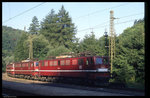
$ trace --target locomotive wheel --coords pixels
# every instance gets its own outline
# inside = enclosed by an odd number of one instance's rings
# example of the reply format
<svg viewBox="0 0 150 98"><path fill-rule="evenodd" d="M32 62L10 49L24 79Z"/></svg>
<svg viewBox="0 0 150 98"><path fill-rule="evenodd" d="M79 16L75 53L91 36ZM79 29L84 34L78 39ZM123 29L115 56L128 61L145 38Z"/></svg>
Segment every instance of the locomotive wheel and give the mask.
<svg viewBox="0 0 150 98"><path fill-rule="evenodd" d="M25 79L28 79L28 76L25 76Z"/></svg>
<svg viewBox="0 0 150 98"><path fill-rule="evenodd" d="M30 76L27 76L28 81L30 78Z"/></svg>
<svg viewBox="0 0 150 98"><path fill-rule="evenodd" d="M39 81L40 76L36 75L34 77L33 75L33 79L36 81Z"/></svg>
<svg viewBox="0 0 150 98"><path fill-rule="evenodd" d="M20 75L20 78L23 78L23 75Z"/></svg>
<svg viewBox="0 0 150 98"><path fill-rule="evenodd" d="M43 77L41 77L40 81L43 81Z"/></svg>
<svg viewBox="0 0 150 98"><path fill-rule="evenodd" d="M51 77L48 77L47 80L49 82L51 82L52 78L51 80Z"/></svg>
<svg viewBox="0 0 150 98"><path fill-rule="evenodd" d="M48 82L48 78L47 76L45 81Z"/></svg>
<svg viewBox="0 0 150 98"><path fill-rule="evenodd" d="M35 79L34 76L31 76L31 80L34 80Z"/></svg>
<svg viewBox="0 0 150 98"><path fill-rule="evenodd" d="M54 83L56 81L54 76L53 78L52 76L52 83Z"/></svg>
<svg viewBox="0 0 150 98"><path fill-rule="evenodd" d="M42 81L45 82L46 81L46 77L42 77Z"/></svg>
<svg viewBox="0 0 150 98"><path fill-rule="evenodd" d="M40 78L39 76L37 80L40 81L41 81L41 77L42 79L41 75Z"/></svg>
<svg viewBox="0 0 150 98"><path fill-rule="evenodd" d="M33 77L29 76L29 80L32 80L32 78Z"/></svg>
<svg viewBox="0 0 150 98"><path fill-rule="evenodd" d="M14 75L14 78L17 78L17 75Z"/></svg>

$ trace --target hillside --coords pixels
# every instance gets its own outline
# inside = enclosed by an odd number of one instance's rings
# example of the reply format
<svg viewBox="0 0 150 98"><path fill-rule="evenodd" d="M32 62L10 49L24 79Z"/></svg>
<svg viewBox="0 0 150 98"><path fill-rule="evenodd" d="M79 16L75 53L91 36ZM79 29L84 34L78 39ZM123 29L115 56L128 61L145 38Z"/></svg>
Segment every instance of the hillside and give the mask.
<svg viewBox="0 0 150 98"><path fill-rule="evenodd" d="M2 63L4 67L2 68L5 69L5 65L11 61L13 61L13 56L14 58L13 54L15 47L17 44L18 39L19 40L21 36L23 31L16 29L11 28L13 27L2 26Z"/></svg>
<svg viewBox="0 0 150 98"><path fill-rule="evenodd" d="M13 51L15 46L16 46L18 40L20 39L22 32L21 30L10 28L12 27L2 26L2 49L4 50Z"/></svg>

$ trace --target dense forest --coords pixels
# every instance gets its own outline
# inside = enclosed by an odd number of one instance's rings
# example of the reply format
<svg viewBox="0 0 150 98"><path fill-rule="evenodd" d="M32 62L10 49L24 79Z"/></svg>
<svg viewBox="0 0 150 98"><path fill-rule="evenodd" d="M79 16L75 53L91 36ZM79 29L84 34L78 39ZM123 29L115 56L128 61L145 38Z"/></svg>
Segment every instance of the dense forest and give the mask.
<svg viewBox="0 0 150 98"><path fill-rule="evenodd" d="M10 28L12 27L2 26L2 71L5 71L6 64L9 64L10 62L14 62L14 54L15 48L17 45L19 39L20 41L20 39L22 35L23 31L16 29Z"/></svg>
<svg viewBox="0 0 150 98"><path fill-rule="evenodd" d="M103 36L98 39L95 38L95 35L93 31L90 35L85 35L84 39L83 40L79 42L79 38L75 37L77 31L77 27L75 27L75 24L71 22L73 21L69 15L69 11L68 13L65 9L63 5L57 14L53 9L45 16L45 17L40 23L35 15L32 20L32 21L28 30L30 31L26 32L19 30L14 29L10 27L4 26L2 28L2 63L2 71L5 72L5 68L8 63L12 62L16 62L29 58L29 40L30 40L29 36L32 35L33 49L33 56L34 58L38 58L39 60L46 59L50 56L57 56L63 53L72 52L76 53L85 52L87 51L97 55L105 56L109 54L108 53L107 50L105 46L106 41L104 36ZM144 85L145 81L145 71L144 73L145 67L145 40L144 19L138 19L140 20L135 20L132 27L127 28L118 36L116 36L116 55L113 64L113 75L114 79L112 81L122 82L127 83L135 83L139 84Z"/></svg>

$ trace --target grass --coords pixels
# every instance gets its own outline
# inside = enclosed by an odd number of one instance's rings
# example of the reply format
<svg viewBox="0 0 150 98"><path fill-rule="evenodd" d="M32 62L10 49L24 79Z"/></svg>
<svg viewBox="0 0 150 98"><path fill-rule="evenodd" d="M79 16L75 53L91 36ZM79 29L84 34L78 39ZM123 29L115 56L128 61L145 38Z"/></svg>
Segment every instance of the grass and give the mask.
<svg viewBox="0 0 150 98"><path fill-rule="evenodd" d="M144 91L145 89L145 85L138 83L127 83L127 87L133 89L140 90Z"/></svg>

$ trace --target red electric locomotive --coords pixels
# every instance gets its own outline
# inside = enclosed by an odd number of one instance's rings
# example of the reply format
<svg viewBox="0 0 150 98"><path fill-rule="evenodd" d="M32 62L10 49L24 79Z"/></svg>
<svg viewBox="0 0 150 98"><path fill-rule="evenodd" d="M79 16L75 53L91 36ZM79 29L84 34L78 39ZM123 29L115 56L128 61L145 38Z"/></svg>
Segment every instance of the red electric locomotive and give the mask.
<svg viewBox="0 0 150 98"><path fill-rule="evenodd" d="M30 79L35 79L33 78L37 77L38 73L37 71L38 67L38 61L34 61L24 60L22 62L18 62L8 65L7 64L6 71L9 76L16 77L20 77ZM11 71L10 69L11 67Z"/></svg>
<svg viewBox="0 0 150 98"><path fill-rule="evenodd" d="M29 79L35 79L46 81L52 81L56 80L60 82L64 80L68 81L71 80L75 81L76 80L80 80L77 82L82 82L86 80L86 82L91 82L89 83L97 82L99 83L104 82L108 82L108 81L110 78L110 67L109 58L105 56L90 56L86 57L74 57L64 58L58 57L55 59L46 60L34 61L26 61L18 63L15 63L13 64L14 69L10 71L10 70L6 69L8 74L12 74L16 77L23 77ZM7 68L10 68L8 67L13 65L9 65L8 65ZM13 74L12 72L13 70Z"/></svg>
<svg viewBox="0 0 150 98"><path fill-rule="evenodd" d="M65 79L77 79L77 78L81 80L95 81L104 82L108 82L108 81L110 77L110 66L108 57L92 56L88 57L83 57L65 58L60 58L49 60L43 60L39 61L39 77L41 77L41 79L47 80L47 79L51 80L53 78Z"/></svg>

